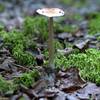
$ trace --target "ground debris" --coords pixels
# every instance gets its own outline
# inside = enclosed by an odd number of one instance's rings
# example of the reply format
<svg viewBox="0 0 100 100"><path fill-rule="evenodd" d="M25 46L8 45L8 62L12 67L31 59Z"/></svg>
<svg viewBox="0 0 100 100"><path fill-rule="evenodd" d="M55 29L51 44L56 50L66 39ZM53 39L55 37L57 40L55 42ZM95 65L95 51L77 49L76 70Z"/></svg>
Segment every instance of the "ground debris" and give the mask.
<svg viewBox="0 0 100 100"><path fill-rule="evenodd" d="M77 48L82 51L83 51L89 47L89 39L83 41L81 40L75 43L73 47L76 48Z"/></svg>
<svg viewBox="0 0 100 100"><path fill-rule="evenodd" d="M58 82L56 83L57 87L61 88L59 89L67 93L73 92L79 89L84 87L86 83L80 76L79 74L79 70L75 68L70 68L64 71L59 71L58 76L57 74Z"/></svg>

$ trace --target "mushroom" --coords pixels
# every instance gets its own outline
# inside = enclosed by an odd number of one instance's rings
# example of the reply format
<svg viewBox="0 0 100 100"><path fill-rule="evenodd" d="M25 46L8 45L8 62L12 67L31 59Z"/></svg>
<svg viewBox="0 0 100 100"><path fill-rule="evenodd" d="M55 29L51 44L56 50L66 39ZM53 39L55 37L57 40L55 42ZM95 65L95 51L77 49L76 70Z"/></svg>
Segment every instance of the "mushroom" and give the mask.
<svg viewBox="0 0 100 100"><path fill-rule="evenodd" d="M49 18L48 20L49 20L48 24L49 23L48 27L49 31L48 43L49 57L49 67L52 69L54 69L54 46L53 39L54 35L53 30L53 17L63 16L64 15L64 11L58 8L41 8L43 9L38 9L36 12L39 14L43 15Z"/></svg>

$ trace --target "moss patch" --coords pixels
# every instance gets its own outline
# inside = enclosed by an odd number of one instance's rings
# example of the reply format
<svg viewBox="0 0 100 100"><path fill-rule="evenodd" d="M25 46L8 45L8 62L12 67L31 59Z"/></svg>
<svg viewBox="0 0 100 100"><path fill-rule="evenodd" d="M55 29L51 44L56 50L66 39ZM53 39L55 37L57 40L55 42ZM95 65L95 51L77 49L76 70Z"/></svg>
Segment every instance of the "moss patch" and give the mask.
<svg viewBox="0 0 100 100"><path fill-rule="evenodd" d="M16 60L17 60L17 63L24 65L28 65L35 64L34 56L31 53L27 52L28 47L29 48L34 49L36 47L36 43L39 42L45 42L48 38L48 27L47 23L48 23L47 19L43 17L27 17L24 22L23 26L23 30L22 31L14 30L10 31L12 32L6 32L2 30L0 32L0 36L3 37L4 41L5 41L5 45L8 46L9 50L10 48L11 53ZM61 32L63 30L62 26L60 26L60 25L56 23L58 22L54 23L54 26L55 32Z"/></svg>
<svg viewBox="0 0 100 100"><path fill-rule="evenodd" d="M87 49L85 53L71 54L68 56L66 56L58 55L56 59L55 58L56 67L58 68L63 67L67 68L71 66L74 66L80 69L81 76L85 79L89 81L95 82L97 82L95 83L100 85L100 51L95 49Z"/></svg>
<svg viewBox="0 0 100 100"><path fill-rule="evenodd" d="M89 20L88 27L88 33L92 35L93 35L100 32L100 13L95 13L95 14L93 14L90 16L92 19ZM94 15L94 19L93 16L93 15Z"/></svg>
<svg viewBox="0 0 100 100"><path fill-rule="evenodd" d="M0 94L5 93L9 91L13 91L15 88L15 86L12 82L8 81L6 81L0 74Z"/></svg>
<svg viewBox="0 0 100 100"><path fill-rule="evenodd" d="M16 77L12 80L6 81L8 80L5 80L1 75L0 78L0 94L4 94L10 91L14 91L13 92L18 89L18 88L21 84L27 86L25 87L30 87L39 77L39 72L38 71L34 69L35 70L33 70L30 72L24 73L18 77Z"/></svg>
<svg viewBox="0 0 100 100"><path fill-rule="evenodd" d="M0 12L3 12L5 9L4 3L3 5L1 2L0 7Z"/></svg>
<svg viewBox="0 0 100 100"><path fill-rule="evenodd" d="M33 71L25 73L24 73L18 77L14 79L14 83L18 85L21 85L22 84L28 87L32 85L36 80L36 78L37 80L39 76L39 72L37 70L33 70Z"/></svg>
<svg viewBox="0 0 100 100"><path fill-rule="evenodd" d="M30 44L29 40L30 41L31 40L26 37L25 36L23 33L16 30L15 30L11 32L9 32L1 31L0 34L0 36L4 38L5 43L6 47L7 45L10 50L12 54L19 64L25 65L29 65L34 64L34 58L30 53L26 52L26 48L28 48ZM34 41L33 44L31 46L35 45L34 44Z"/></svg>
<svg viewBox="0 0 100 100"><path fill-rule="evenodd" d="M23 25L23 29L22 31L14 30L10 32L6 32L1 30L0 32L0 36L4 38L5 44L10 50L11 53L18 63L24 65L28 65L35 64L35 60L31 53L27 52L27 49L30 48L35 48L36 46L36 44L34 43L40 42L44 42L46 41L48 36L47 19L46 19L43 17L27 17ZM67 56L59 55L61 54L56 54L55 65L56 63L56 68L61 68L62 66L66 68L70 67L71 66L75 66L79 68L80 70L81 76L85 79L89 81L95 82L98 84L100 84L100 77L99 79L100 73L100 51L98 50L93 49L89 49L88 51L87 49L85 53L79 53L79 52L71 54ZM23 73L21 77L16 78L16 84L23 84L27 86L30 86L34 81L35 77L33 74L27 73ZM57 32L69 32L73 33L77 28L72 26L63 25L61 26L60 24L56 23L54 23L55 34ZM63 49L63 47L61 43L57 41L55 41L55 46L56 50L58 48ZM46 57L48 57L47 54L48 56L47 48L43 51L42 51ZM89 31L96 28L95 26L89 26ZM96 19L92 19L91 18L90 23L94 20L100 19L100 18L97 17ZM95 23L97 27L97 23L95 21ZM99 29L100 28L96 29L99 30ZM38 39L33 39L36 38ZM97 22L99 23L99 21ZM98 25L99 28L99 24ZM49 58L45 58L47 59Z"/></svg>
<svg viewBox="0 0 100 100"><path fill-rule="evenodd" d="M43 40L47 39L47 31L48 33L47 29L48 31L47 23L47 19L43 17L34 17L36 18L32 17L27 17L24 22L23 27L24 33L26 36L30 34L31 36L32 34L35 38L35 35L37 37L41 37L42 41Z"/></svg>
<svg viewBox="0 0 100 100"><path fill-rule="evenodd" d="M86 0L76 0L78 1L70 0L59 0L59 3L64 4L62 5L73 6L78 8L85 7L83 6L87 5Z"/></svg>

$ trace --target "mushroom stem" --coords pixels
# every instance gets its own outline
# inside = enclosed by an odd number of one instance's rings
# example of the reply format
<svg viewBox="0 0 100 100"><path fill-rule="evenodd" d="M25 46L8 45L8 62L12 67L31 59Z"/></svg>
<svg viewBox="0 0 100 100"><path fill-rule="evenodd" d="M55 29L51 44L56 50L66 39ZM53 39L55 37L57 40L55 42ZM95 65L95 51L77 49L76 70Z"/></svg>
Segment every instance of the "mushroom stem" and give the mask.
<svg viewBox="0 0 100 100"><path fill-rule="evenodd" d="M48 44L49 58L49 67L53 69L54 69L54 45L53 40L54 36L53 29L53 17L49 17L49 26L48 24L49 34Z"/></svg>

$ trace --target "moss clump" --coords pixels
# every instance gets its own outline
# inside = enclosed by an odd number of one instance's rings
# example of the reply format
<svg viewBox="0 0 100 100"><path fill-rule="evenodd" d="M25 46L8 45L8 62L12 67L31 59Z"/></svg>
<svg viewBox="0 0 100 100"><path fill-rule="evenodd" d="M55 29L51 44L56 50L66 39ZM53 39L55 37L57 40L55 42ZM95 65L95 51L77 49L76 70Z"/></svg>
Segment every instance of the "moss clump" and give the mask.
<svg viewBox="0 0 100 100"><path fill-rule="evenodd" d="M34 70L31 72L24 73L18 77L14 79L14 83L18 85L22 85L20 84L27 86L28 87L32 85L36 80L39 76L39 72L36 70Z"/></svg>
<svg viewBox="0 0 100 100"><path fill-rule="evenodd" d="M100 36L99 37L98 35L97 40L100 41Z"/></svg>
<svg viewBox="0 0 100 100"><path fill-rule="evenodd" d="M47 20L43 17L27 17L25 20L23 27L23 31L14 30L10 32L0 31L0 36L3 37L4 41L5 41L5 45L8 46L8 47L10 50L12 54L19 64L26 65L30 65L35 63L34 60L34 58L31 53L27 52L27 49L30 48L34 49L36 46L35 42L38 42L36 41L41 42L42 40L42 42L46 40L47 39L48 31L47 24ZM37 40L34 40L34 38L37 38ZM55 26L56 28L56 25Z"/></svg>
<svg viewBox="0 0 100 100"><path fill-rule="evenodd" d="M81 21L85 18L83 16L77 13L69 13L69 16L68 14L67 19L75 21Z"/></svg>
<svg viewBox="0 0 100 100"><path fill-rule="evenodd" d="M78 8L82 8L83 7L88 6L88 4L87 0L81 0L74 2L74 5L73 3L74 7Z"/></svg>
<svg viewBox="0 0 100 100"><path fill-rule="evenodd" d="M30 35L34 37L38 37L38 39L41 39L43 41L47 40L48 36L48 20L44 17L26 17L26 18L23 25L23 29L24 33L26 36L30 34ZM54 33L61 32L63 31L63 27L56 21L54 23Z"/></svg>
<svg viewBox="0 0 100 100"><path fill-rule="evenodd" d="M73 0L59 0L60 3L70 5L73 3Z"/></svg>
<svg viewBox="0 0 100 100"><path fill-rule="evenodd" d="M14 89L14 84L12 82L8 81L6 81L0 74L0 94L5 93L9 91L13 91Z"/></svg>
<svg viewBox="0 0 100 100"><path fill-rule="evenodd" d="M59 3L64 4L62 5L73 6L79 8L80 8L86 5L86 0L76 0L78 1L70 0L59 0Z"/></svg>
<svg viewBox="0 0 100 100"><path fill-rule="evenodd" d="M9 92L10 91L15 91L21 84L27 86L28 87L32 85L39 77L39 72L38 71L34 69L35 70L33 70L30 72L23 73L23 74L18 77L16 77L11 81L9 81L5 80L1 75L0 78L0 94L4 94Z"/></svg>
<svg viewBox="0 0 100 100"><path fill-rule="evenodd" d="M79 24L82 20L83 22L84 17L82 15L75 13L69 13L68 16L59 18L59 21L57 22L61 23L60 26L56 26L58 27L58 30L59 28L61 32L75 33L78 29L79 31Z"/></svg>
<svg viewBox="0 0 100 100"><path fill-rule="evenodd" d="M64 32L72 33L72 34L78 30L80 28L76 25L65 25L63 28Z"/></svg>
<svg viewBox="0 0 100 100"><path fill-rule="evenodd" d="M32 17L27 17L24 22L23 27L24 33L25 35L29 35L29 34L35 37L39 37L43 40L47 39L47 33L48 35L47 31L48 33L47 29L48 31L47 24L47 20L43 17L34 17L36 18Z"/></svg>
<svg viewBox="0 0 100 100"><path fill-rule="evenodd" d="M64 48L62 42L61 44L58 40L54 40L55 49L57 50L58 49L63 49Z"/></svg>
<svg viewBox="0 0 100 100"><path fill-rule="evenodd" d="M47 20L43 17L27 17L24 22L23 29L23 31L14 30L10 32L0 31L0 36L3 37L4 41L5 41L5 45L8 46L8 47L10 50L12 54L19 64L26 65L30 65L35 63L34 58L31 53L27 52L28 47L29 48L34 49L36 46L34 38L38 38L38 39L41 43L41 39L43 41L47 39L48 31L47 24Z"/></svg>
<svg viewBox="0 0 100 100"><path fill-rule="evenodd" d="M30 40L27 36L26 38L23 33L16 30L13 31L9 32L2 31L0 32L0 36L3 37L4 41L5 41L5 45L8 46L8 47L10 50L12 54L19 64L25 65L29 65L34 64L34 58L31 54L26 51L26 50L30 45L33 46L34 45L34 41L33 44L30 44Z"/></svg>
<svg viewBox="0 0 100 100"><path fill-rule="evenodd" d="M0 31L3 31L4 30L4 26L1 22L0 24Z"/></svg>
<svg viewBox="0 0 100 100"><path fill-rule="evenodd" d="M96 13L95 16L95 18L94 18L90 20L89 19L88 28L88 33L92 35L100 32L100 13Z"/></svg>
<svg viewBox="0 0 100 100"><path fill-rule="evenodd" d="M14 57L17 61L17 63L25 65L28 65L35 64L35 60L33 56L31 55L33 54L28 53L30 52L24 51L24 49L23 45L19 44L17 45L13 48L12 53Z"/></svg>
<svg viewBox="0 0 100 100"><path fill-rule="evenodd" d="M98 18L99 15L100 17L100 13L95 11L96 12L87 13L85 16L86 19L90 19L89 20Z"/></svg>
<svg viewBox="0 0 100 100"><path fill-rule="evenodd" d="M56 67L61 68L59 67L64 66L66 68L70 67L71 66L75 66L80 69L81 76L85 79L89 81L95 82L97 82L95 83L100 85L100 51L95 49L87 49L85 53L71 54L70 55L66 57L67 56L58 55L58 56L55 60Z"/></svg>
<svg viewBox="0 0 100 100"><path fill-rule="evenodd" d="M43 42L47 40L48 38L48 22L46 18L44 17L34 17L36 18L32 17L27 17L24 22L23 27L23 31L25 32L23 32L25 36L30 36L34 38L35 37L37 37L40 42L42 41ZM62 32L68 32L73 33L77 31L79 27L77 26L79 25L68 24L64 25L66 24L60 24L58 23L63 23L63 20L64 22L67 18L66 19L64 18L61 19L57 21L56 19L54 22L54 33L57 33L55 34ZM69 17L72 21L72 19L78 21L79 21L83 19L81 15L77 14L73 14L75 15L70 15ZM73 16L75 17L72 17Z"/></svg>
<svg viewBox="0 0 100 100"><path fill-rule="evenodd" d="M5 7L1 2L0 7L0 12L3 12L5 9Z"/></svg>

